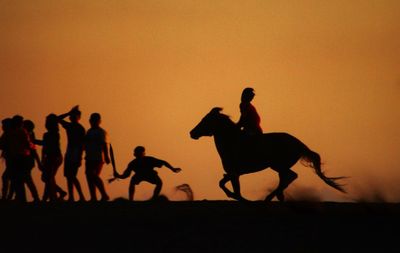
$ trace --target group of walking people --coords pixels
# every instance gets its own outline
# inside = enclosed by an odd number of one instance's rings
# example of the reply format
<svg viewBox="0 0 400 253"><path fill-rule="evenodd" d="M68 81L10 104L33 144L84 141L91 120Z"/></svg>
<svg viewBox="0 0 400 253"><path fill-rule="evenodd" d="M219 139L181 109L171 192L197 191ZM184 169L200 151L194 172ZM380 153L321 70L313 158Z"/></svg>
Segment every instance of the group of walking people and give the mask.
<svg viewBox="0 0 400 253"><path fill-rule="evenodd" d="M2 199L26 202L27 198L25 189L28 188L34 201L54 201L63 200L68 194L68 201L75 201L74 190L78 193L79 201L86 201L80 182L77 177L78 171L82 164L83 156L85 161L85 173L90 196L89 201L97 201L97 193L100 193L100 201L110 200L100 175L104 164L110 164L109 144L107 138L107 133L101 126L101 115L97 113L92 113L89 120L90 124L88 131L80 124L81 112L77 105L68 112L60 115L50 114L46 117L45 126L46 130L41 140L37 139L34 132L35 124L19 115L2 120L3 133L0 138L0 148L6 167L2 177ZM146 155L144 146L137 146L134 151L135 159L129 163L126 170L121 175L114 170L114 179L123 179L129 177L132 171L136 172L129 187L129 199L133 200L135 186L141 182L146 181L156 185L152 199L157 198L161 192L162 182L154 168L165 166L177 174L182 169L172 167L168 162ZM41 172L41 180L45 183L42 198L39 194L31 174L36 163ZM67 181L68 192L64 191L56 182L56 173L64 162L64 175ZM66 130L67 140L67 148L63 157L60 145L59 124ZM37 151L37 146L42 146L40 157ZM69 121L65 120L69 116Z"/></svg>
<svg viewBox="0 0 400 253"><path fill-rule="evenodd" d="M101 117L99 113L93 113L90 117L90 129L86 132L85 128L79 123L81 113L77 105L68 112L60 115L50 114L46 117L45 124L46 131L41 139L37 139L34 132L35 124L19 115L2 120L3 133L0 138L0 147L6 167L2 177L2 199L7 200L13 199L25 202L27 198L25 189L26 185L32 195L33 201L54 201L63 199L68 195L68 201L74 201L74 188L78 193L80 202L85 200L80 183L77 177L78 170L81 166L83 155L85 151L86 168L85 172L90 194L90 200L97 200L96 189L101 193L101 200L108 200L109 198L100 175L103 164L110 162L107 141L107 132L100 127ZM31 175L32 170L36 165L41 171L41 179L45 184L42 198L39 194ZM67 180L68 193L59 186L56 181L56 173L64 161L64 175ZM65 156L63 156L60 145L59 124L66 130L67 138L67 146ZM40 157L37 151L37 146L42 146ZM69 116L69 121L65 120Z"/></svg>

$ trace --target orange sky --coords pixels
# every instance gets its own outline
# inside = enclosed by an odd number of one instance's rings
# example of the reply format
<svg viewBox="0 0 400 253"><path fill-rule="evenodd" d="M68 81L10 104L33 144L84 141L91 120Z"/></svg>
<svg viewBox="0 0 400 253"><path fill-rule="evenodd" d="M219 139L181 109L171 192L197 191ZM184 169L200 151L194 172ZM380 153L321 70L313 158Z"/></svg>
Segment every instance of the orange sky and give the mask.
<svg viewBox="0 0 400 253"><path fill-rule="evenodd" d="M328 175L350 177L347 181L349 195L339 194L325 184L308 168L297 165L295 170L300 176L287 192L293 196L298 192L317 191L323 200L351 201L360 197L367 198L380 193L387 201L399 201L400 105L400 2L394 0L360 1L321 1L315 0L281 1L44 1L0 1L0 118L20 114L36 122L36 136L41 137L44 132L44 120L48 113L64 113L78 103L83 112L82 123L87 129L89 113L100 112L103 117L103 126L109 133L116 155L118 170L122 171L132 158L132 149L138 145L145 145L148 154L164 159L184 170L177 175L165 168L158 170L164 182L163 193L174 199L182 199L183 195L172 190L177 184L190 183L197 199L227 199L217 184L223 172L212 138L203 138L197 141L189 139L189 132L212 107L219 106L237 122L239 115L240 93L244 87L251 86L257 91L254 103L262 119L262 126L265 132L284 131L296 136L321 155ZM242 177L243 195L253 200L262 199L268 190L277 185L277 174L270 170ZM112 197L127 197L128 180L106 185ZM136 197L141 200L150 197L153 187L144 183L138 187ZM102 178L111 177L111 166L105 166ZM65 188L65 181L60 168L58 182ZM78 174L86 190L83 167ZM43 188L36 170L35 176L38 187ZM65 151L65 132L61 130L63 142L62 146Z"/></svg>

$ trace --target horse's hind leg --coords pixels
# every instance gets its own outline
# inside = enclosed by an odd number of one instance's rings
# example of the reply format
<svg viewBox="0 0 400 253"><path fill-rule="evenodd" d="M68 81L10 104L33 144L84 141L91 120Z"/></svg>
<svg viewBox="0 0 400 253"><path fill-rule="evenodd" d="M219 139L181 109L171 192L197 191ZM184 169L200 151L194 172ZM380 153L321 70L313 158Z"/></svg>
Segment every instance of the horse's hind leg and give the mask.
<svg viewBox="0 0 400 253"><path fill-rule="evenodd" d="M278 170L279 176L279 184L277 188L268 195L265 199L265 201L271 201L275 196L277 197L279 201L284 201L284 196L283 192L289 185L291 183L298 177L296 173L289 169L287 170Z"/></svg>
<svg viewBox="0 0 400 253"><path fill-rule="evenodd" d="M289 169L289 170L284 173L280 174L279 173L280 179L280 181L279 186L278 186L276 195L279 201L284 201L284 194L283 192L289 185L291 183L298 177L297 173L296 173Z"/></svg>

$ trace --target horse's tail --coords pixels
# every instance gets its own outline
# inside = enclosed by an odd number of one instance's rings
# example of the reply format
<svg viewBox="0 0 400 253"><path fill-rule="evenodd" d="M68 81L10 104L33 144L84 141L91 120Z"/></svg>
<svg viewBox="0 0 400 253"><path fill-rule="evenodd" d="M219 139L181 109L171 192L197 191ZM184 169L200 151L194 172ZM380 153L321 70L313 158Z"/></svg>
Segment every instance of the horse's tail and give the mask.
<svg viewBox="0 0 400 253"><path fill-rule="evenodd" d="M306 152L304 153L302 157L302 161L306 162L306 164L303 163L305 166L313 168L318 176L327 184L332 187L344 193L346 193L346 192L343 187L343 186L337 183L336 180L340 180L346 177L329 177L325 176L325 175L321 168L321 159L319 154L307 148Z"/></svg>

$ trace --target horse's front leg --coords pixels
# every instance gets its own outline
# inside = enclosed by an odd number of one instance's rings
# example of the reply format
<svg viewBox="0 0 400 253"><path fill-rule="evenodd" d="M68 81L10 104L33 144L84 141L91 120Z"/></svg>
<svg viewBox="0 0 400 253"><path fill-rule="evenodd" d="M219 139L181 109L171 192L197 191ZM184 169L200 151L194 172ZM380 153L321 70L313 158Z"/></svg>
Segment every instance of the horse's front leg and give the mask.
<svg viewBox="0 0 400 253"><path fill-rule="evenodd" d="M234 194L236 195L236 199L242 201L249 201L243 197L242 198L241 192L239 179L239 175L235 174L234 174L232 175L231 176L231 181L233 189Z"/></svg>
<svg viewBox="0 0 400 253"><path fill-rule="evenodd" d="M225 184L231 180L231 179L229 175L228 174L224 174L223 178L220 180L219 185L220 187L225 193L228 197L236 199L236 194L228 189L225 185L227 185Z"/></svg>
<svg viewBox="0 0 400 253"><path fill-rule="evenodd" d="M236 200L243 201L247 201L247 199L246 199L241 196L240 189L239 176L237 175L228 174L224 174L224 177L220 180L219 184L220 188L224 191L227 196ZM226 186L227 181L228 182L231 181L233 190L233 192L229 190Z"/></svg>

